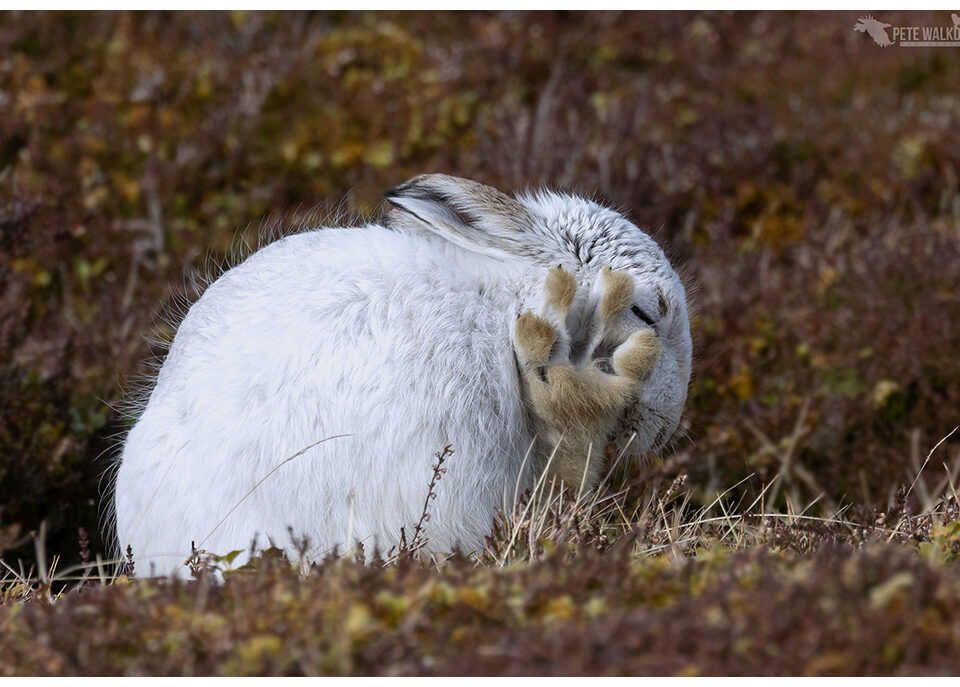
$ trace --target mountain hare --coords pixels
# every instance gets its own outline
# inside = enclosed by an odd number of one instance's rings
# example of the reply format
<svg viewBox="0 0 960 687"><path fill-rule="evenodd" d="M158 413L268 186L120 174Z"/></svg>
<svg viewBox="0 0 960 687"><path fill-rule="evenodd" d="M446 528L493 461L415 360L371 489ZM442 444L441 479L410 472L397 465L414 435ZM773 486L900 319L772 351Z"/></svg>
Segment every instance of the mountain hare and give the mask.
<svg viewBox="0 0 960 687"><path fill-rule="evenodd" d="M636 433L631 450L654 451L668 440L679 423L690 377L691 343L684 286L655 242L619 214L584 198L547 191L512 198L478 182L439 174L421 175L385 193L393 208L378 224L355 228L327 228L291 235L262 249L220 276L189 310L178 329L143 412L125 440L115 486L118 543L125 552L130 545L140 574L182 573L192 545L218 553L278 546L293 549L290 532L311 542L310 557L363 544L385 552L420 519L435 453L448 444L456 449L430 508L427 551L475 550L491 528L495 509L531 485L543 471L574 488L593 489L602 475L602 448L610 436Z"/></svg>

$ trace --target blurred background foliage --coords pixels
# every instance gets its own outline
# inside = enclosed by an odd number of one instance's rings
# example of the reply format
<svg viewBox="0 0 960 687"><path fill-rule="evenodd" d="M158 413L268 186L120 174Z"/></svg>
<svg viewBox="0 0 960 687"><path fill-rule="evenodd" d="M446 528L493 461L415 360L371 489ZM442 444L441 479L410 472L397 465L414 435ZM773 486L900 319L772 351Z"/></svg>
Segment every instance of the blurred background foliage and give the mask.
<svg viewBox="0 0 960 687"><path fill-rule="evenodd" d="M650 231L681 268L694 304L695 368L684 431L657 471L690 473L690 484L704 500L752 473L751 490L779 476L776 503L800 507L821 494L824 507L882 508L915 473L930 447L960 422L960 50L881 48L853 29L856 14L619 13L233 13L3 13L0 24L0 546L11 558L32 556L31 533L47 520L47 548L72 559L79 525L91 532L92 548L103 550L98 505L108 486L102 478L126 424L116 405L160 349L143 338L163 324L160 306L182 293L185 270L228 253L241 237L254 243L266 220L293 221L321 202L375 214L382 190L424 171L449 171L509 190L544 184L598 194ZM881 17L894 25L949 25L949 14L910 12ZM955 438L937 458L955 468L960 456Z"/></svg>

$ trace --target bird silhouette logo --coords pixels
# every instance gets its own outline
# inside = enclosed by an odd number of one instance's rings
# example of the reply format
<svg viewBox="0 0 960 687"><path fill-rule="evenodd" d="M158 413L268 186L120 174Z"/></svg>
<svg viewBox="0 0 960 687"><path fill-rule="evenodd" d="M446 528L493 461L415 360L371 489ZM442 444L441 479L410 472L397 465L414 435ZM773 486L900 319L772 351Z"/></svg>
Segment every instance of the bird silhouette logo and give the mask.
<svg viewBox="0 0 960 687"><path fill-rule="evenodd" d="M951 18L953 22L955 28L960 28L960 15L959 17L957 13L951 13Z"/></svg>
<svg viewBox="0 0 960 687"><path fill-rule="evenodd" d="M886 31L892 25L875 20L870 14L860 18L854 28L855 31L862 33L867 32L876 43L882 47L886 47L893 44ZM956 14L953 21L957 21Z"/></svg>

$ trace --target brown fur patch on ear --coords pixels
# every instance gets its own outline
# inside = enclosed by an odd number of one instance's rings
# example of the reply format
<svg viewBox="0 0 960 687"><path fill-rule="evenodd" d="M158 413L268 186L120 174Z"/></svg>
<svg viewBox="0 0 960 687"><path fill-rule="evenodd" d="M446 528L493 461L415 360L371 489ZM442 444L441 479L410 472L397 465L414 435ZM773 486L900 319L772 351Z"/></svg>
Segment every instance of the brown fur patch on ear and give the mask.
<svg viewBox="0 0 960 687"><path fill-rule="evenodd" d="M577 289L576 279L572 273L568 272L559 265L550 269L547 276L545 286L549 306L563 314L566 314L573 302Z"/></svg>
<svg viewBox="0 0 960 687"><path fill-rule="evenodd" d="M658 308L661 318L667 315L668 309L668 304L664 295L663 291L658 286L657 290L658 304Z"/></svg>
<svg viewBox="0 0 960 687"><path fill-rule="evenodd" d="M633 279L626 273L612 270L609 266L605 266L602 271L602 278L604 282L604 294L601 309L601 316L605 320L617 315L629 306L633 298Z"/></svg>
<svg viewBox="0 0 960 687"><path fill-rule="evenodd" d="M516 323L514 337L516 345L520 347L523 354L526 358L526 362L534 364L546 364L552 347L555 342L557 333L549 322L529 311L526 311L520 315Z"/></svg>
<svg viewBox="0 0 960 687"><path fill-rule="evenodd" d="M659 341L652 330L646 329L635 332L614 352L613 359L615 368L620 374L637 379L642 379L648 375L652 369L660 352L660 346Z"/></svg>

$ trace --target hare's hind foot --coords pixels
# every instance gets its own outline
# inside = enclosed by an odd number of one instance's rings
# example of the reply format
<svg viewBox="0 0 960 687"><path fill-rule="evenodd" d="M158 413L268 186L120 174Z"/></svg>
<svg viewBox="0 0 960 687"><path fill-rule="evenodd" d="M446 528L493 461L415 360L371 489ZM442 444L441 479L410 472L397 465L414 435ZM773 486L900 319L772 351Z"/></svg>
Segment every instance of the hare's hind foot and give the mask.
<svg viewBox="0 0 960 687"><path fill-rule="evenodd" d="M519 316L516 323L514 335L515 347L521 364L524 368L545 366L549 361L551 352L558 337L558 332L550 322L528 311Z"/></svg>
<svg viewBox="0 0 960 687"><path fill-rule="evenodd" d="M547 298L548 306L565 317L573 302L576 294L578 285L575 276L559 265L549 270L545 281L544 288Z"/></svg>
<svg viewBox="0 0 960 687"><path fill-rule="evenodd" d="M549 271L544 284L544 303L540 314L529 311L519 314L514 331L514 343L526 397L537 433L538 453L551 474L571 486L584 484L591 489L600 477L602 447L613 425L635 393L637 385L651 370L659 352L659 343L653 330L641 330L632 333L614 349L610 372L600 369L593 357L597 345L607 337L612 324L633 300L633 282L629 275L604 267L594 291L595 298L588 298L588 353L582 365L571 364L571 336L565 323L577 292L577 284L573 275L558 266Z"/></svg>
<svg viewBox="0 0 960 687"><path fill-rule="evenodd" d="M601 324L605 324L611 319L623 312L631 303L633 298L634 286L632 278L624 272L614 271L610 266L604 266L601 271L598 285L602 293L601 298L600 316Z"/></svg>

